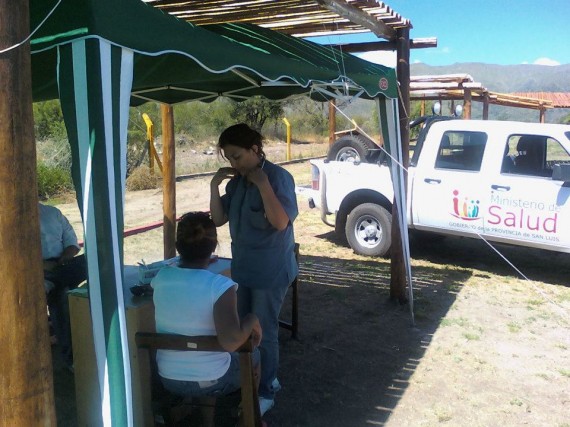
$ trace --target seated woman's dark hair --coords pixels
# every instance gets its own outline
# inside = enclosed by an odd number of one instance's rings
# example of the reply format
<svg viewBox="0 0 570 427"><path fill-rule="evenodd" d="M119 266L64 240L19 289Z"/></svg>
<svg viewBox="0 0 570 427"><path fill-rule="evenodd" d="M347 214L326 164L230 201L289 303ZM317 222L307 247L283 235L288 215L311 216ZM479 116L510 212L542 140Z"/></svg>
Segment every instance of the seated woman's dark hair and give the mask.
<svg viewBox="0 0 570 427"><path fill-rule="evenodd" d="M226 128L220 135L217 146L218 150L225 148L226 145L231 145L247 149L251 149L255 144L258 148L258 153L261 159L265 159L265 154L262 150L264 138L259 132L251 128L246 123L239 123Z"/></svg>
<svg viewBox="0 0 570 427"><path fill-rule="evenodd" d="M209 258L217 246L218 242L217 237L217 229L208 212L190 212L183 215L178 224L176 236L176 248L182 261L189 262Z"/></svg>

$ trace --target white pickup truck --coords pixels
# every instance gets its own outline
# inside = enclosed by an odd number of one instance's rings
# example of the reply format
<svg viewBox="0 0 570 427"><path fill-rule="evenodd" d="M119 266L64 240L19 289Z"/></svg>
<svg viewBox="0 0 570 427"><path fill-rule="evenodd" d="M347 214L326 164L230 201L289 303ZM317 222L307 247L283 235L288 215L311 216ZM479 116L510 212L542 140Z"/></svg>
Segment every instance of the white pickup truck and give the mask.
<svg viewBox="0 0 570 427"><path fill-rule="evenodd" d="M570 126L502 121L458 120L435 121L422 131L410 162L408 173L407 218L409 229L470 237L483 236L486 240L570 253ZM312 189L308 192L310 206L319 208L323 222L334 227L337 233L343 233L355 252L363 255L382 256L389 251L391 244L391 215L394 192L389 169L386 165L319 160L312 160L311 164L312 172ZM334 222L328 217L335 214Z"/></svg>

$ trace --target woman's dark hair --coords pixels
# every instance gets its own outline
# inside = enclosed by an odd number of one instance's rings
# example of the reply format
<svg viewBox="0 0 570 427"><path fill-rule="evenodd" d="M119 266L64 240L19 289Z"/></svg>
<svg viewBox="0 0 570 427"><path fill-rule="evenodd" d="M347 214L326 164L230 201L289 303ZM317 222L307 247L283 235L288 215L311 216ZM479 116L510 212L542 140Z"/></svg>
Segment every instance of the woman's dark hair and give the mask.
<svg viewBox="0 0 570 427"><path fill-rule="evenodd" d="M176 248L182 260L188 262L209 258L217 246L218 242L217 237L217 229L208 212L190 212L183 215L178 224L176 236Z"/></svg>
<svg viewBox="0 0 570 427"><path fill-rule="evenodd" d="M259 149L258 154L262 160L265 158L265 154L262 150L264 138L261 134L244 123L240 123L229 127L221 133L217 146L219 151L229 145L234 145L246 149L251 149L255 144Z"/></svg>

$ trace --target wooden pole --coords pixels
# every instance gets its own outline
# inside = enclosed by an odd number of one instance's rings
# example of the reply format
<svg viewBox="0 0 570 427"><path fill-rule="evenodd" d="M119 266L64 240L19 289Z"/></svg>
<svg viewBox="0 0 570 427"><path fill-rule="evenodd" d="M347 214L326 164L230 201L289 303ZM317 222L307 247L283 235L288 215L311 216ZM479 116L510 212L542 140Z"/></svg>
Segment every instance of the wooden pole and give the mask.
<svg viewBox="0 0 570 427"><path fill-rule="evenodd" d="M175 165L174 117L172 105L161 104L162 126L163 162L163 218L164 222L163 231L164 257L166 259L176 256L175 243L176 221L176 193L175 184L176 184Z"/></svg>
<svg viewBox="0 0 570 427"><path fill-rule="evenodd" d="M290 161L292 156L291 153L291 125L290 123L286 117L282 118L282 119L286 126L286 161Z"/></svg>
<svg viewBox="0 0 570 427"><path fill-rule="evenodd" d="M463 115L465 119L469 120L471 119L472 107L472 97L471 90L469 89L464 89L464 100Z"/></svg>
<svg viewBox="0 0 570 427"><path fill-rule="evenodd" d="M401 28L397 30L397 75L400 86L401 98L399 104L400 130L401 135L403 163L406 170L409 164L409 140L410 134L409 121L410 99L410 69L409 60L410 56L409 39L409 28ZM408 301L406 290L406 277L403 250L399 224L397 219L399 207L393 202L392 217L392 226L391 235L392 239L391 254L391 269L390 298L399 302L404 303ZM404 171L405 188L407 188L407 172Z"/></svg>
<svg viewBox="0 0 570 427"><path fill-rule="evenodd" d="M545 119L546 109L543 107L541 107L539 111L539 122L541 123L545 123Z"/></svg>
<svg viewBox="0 0 570 427"><path fill-rule="evenodd" d="M0 342L0 426L56 426L51 353L47 321L40 239L36 169L36 157L32 109L31 62L29 42L18 47L0 54L0 186L1 211L0 216L0 268L2 274L2 297L0 301L0 320L2 327ZM6 49L24 40L29 33L29 0L0 0L0 50Z"/></svg>
<svg viewBox="0 0 570 427"><path fill-rule="evenodd" d="M336 101L334 99L329 101L329 145L333 144L335 140L336 122L336 110L335 105Z"/></svg>
<svg viewBox="0 0 570 427"><path fill-rule="evenodd" d="M482 116L483 114L483 120L488 120L489 114L489 94L487 93L485 93L483 97L483 111Z"/></svg>

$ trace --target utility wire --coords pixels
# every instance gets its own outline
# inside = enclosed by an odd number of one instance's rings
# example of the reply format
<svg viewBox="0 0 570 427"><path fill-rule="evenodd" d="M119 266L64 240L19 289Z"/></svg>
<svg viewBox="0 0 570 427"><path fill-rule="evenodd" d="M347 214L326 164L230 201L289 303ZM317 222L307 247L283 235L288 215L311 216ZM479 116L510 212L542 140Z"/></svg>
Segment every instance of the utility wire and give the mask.
<svg viewBox="0 0 570 427"><path fill-rule="evenodd" d="M33 31L22 41L14 45L4 49L0 50L0 54L7 52L20 46L28 41L39 29L47 20L57 8L60 4L62 0L58 0L56 4L47 15Z"/></svg>

